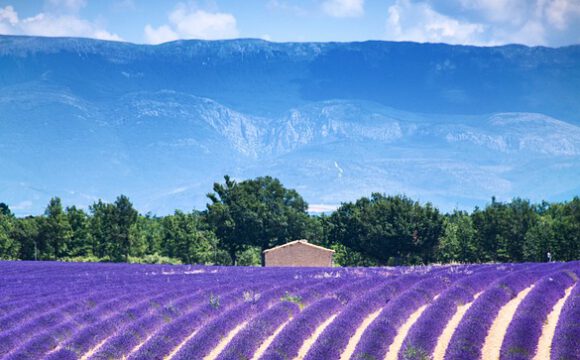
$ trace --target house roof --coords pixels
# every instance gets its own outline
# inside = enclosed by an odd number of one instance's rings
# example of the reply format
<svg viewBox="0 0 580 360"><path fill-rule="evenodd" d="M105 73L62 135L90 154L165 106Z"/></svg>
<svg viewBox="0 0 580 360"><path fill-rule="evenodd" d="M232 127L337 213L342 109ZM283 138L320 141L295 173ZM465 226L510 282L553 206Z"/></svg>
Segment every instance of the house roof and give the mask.
<svg viewBox="0 0 580 360"><path fill-rule="evenodd" d="M297 240L286 243L263 251L263 253L267 253L268 252L297 244L302 244L316 249L334 253L336 251L334 250L325 248L321 246L315 245L310 243L306 240L304 239L300 239L302 240Z"/></svg>

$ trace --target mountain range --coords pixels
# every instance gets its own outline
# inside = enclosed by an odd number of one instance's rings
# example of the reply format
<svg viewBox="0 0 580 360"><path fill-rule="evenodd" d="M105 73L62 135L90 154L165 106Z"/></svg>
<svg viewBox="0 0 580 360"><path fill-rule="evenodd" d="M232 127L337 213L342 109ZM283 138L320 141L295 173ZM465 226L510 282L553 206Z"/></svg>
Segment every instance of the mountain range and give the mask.
<svg viewBox="0 0 580 360"><path fill-rule="evenodd" d="M177 209L203 209L213 184L227 174L239 179L271 174L304 196L313 212L326 211L341 203L375 192L406 195L423 202L429 201L446 211L484 205L493 196L504 201L516 196L538 200L565 200L580 192L580 46L554 48L518 46L480 47L370 41L357 43L277 43L248 39L221 41L179 41L154 46L74 38L0 36L0 202L7 202L18 215L41 213L50 196L60 196L64 203L86 207L98 198L110 201L120 193L128 195L140 211L165 214Z"/></svg>

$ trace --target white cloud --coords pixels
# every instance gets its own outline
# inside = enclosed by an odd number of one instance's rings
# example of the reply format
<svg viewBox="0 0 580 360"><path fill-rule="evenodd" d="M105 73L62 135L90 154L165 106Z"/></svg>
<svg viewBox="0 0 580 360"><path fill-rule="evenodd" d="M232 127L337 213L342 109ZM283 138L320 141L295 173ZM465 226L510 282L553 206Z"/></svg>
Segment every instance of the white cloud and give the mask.
<svg viewBox="0 0 580 360"><path fill-rule="evenodd" d="M409 0L397 0L396 3L388 8L388 15L386 25L386 35L389 40L404 41L433 42L442 42L454 44L473 44L484 45L488 43L481 38L485 31L485 26L481 24L462 21L439 13L426 3L413 3Z"/></svg>
<svg viewBox="0 0 580 360"><path fill-rule="evenodd" d="M359 17L364 15L364 0L325 0L322 4L322 10L328 15L334 17Z"/></svg>
<svg viewBox="0 0 580 360"><path fill-rule="evenodd" d="M518 43L529 45L547 45L556 46L580 42L580 0L444 0L411 0L406 2L416 9L420 6L426 6L443 16L465 24L478 24L483 26L483 31L476 37L477 41L472 44L495 44ZM397 1L397 6L404 2Z"/></svg>
<svg viewBox="0 0 580 360"><path fill-rule="evenodd" d="M14 25L18 23L19 21L18 15L12 6L6 6L5 8L1 8L0 11L0 23L7 21L10 25Z"/></svg>
<svg viewBox="0 0 580 360"><path fill-rule="evenodd" d="M546 17L549 23L558 29L563 30L567 28L574 18L576 18L576 21L580 21L580 1L568 0L553 0L548 2L545 8Z"/></svg>
<svg viewBox="0 0 580 360"><path fill-rule="evenodd" d="M179 39L179 35L171 29L171 27L167 25L163 25L157 28L154 28L148 24L146 25L144 30L145 34L145 38L148 43L153 44L158 44L166 42L173 41Z"/></svg>
<svg viewBox="0 0 580 360"><path fill-rule="evenodd" d="M17 35L59 36L73 36L95 38L105 40L109 40L122 41L121 37L116 34L111 33L98 24L81 18L76 15L66 14L60 15L49 13L39 13L30 17L20 19L17 13L11 5L0 9L0 33L4 34Z"/></svg>
<svg viewBox="0 0 580 360"><path fill-rule="evenodd" d="M515 29L511 29L508 31L503 30L502 32L498 31L497 37L501 39L501 43L525 44L532 45L543 45L547 44L547 32L541 21L531 20L525 23L521 26Z"/></svg>
<svg viewBox="0 0 580 360"><path fill-rule="evenodd" d="M231 13L209 12L187 6L183 4L178 5L168 16L169 23L156 28L146 24L144 31L146 41L153 44L184 38L204 39L208 40L225 39L234 38L239 36L236 19Z"/></svg>

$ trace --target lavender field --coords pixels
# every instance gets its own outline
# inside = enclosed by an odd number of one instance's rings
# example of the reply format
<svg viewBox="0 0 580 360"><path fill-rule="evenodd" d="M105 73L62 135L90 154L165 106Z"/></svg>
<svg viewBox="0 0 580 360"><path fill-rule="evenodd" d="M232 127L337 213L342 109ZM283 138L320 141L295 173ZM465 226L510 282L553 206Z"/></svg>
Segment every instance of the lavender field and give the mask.
<svg viewBox="0 0 580 360"><path fill-rule="evenodd" d="M369 268L260 268L34 262L0 262L0 359L306 359L310 360L345 359L580 359L580 287L576 285L580 271L580 262L540 264L515 264Z"/></svg>

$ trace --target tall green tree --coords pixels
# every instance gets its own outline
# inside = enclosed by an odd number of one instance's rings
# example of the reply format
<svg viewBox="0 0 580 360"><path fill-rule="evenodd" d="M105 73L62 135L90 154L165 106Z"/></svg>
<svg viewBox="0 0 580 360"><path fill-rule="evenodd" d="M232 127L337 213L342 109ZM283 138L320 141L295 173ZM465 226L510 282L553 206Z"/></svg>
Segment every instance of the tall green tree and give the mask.
<svg viewBox="0 0 580 360"><path fill-rule="evenodd" d="M54 197L49 202L44 214L45 218L41 226L41 234L49 248L49 258L54 259L59 259L70 255L69 250L70 244L73 234L72 229L62 205L60 198Z"/></svg>
<svg viewBox="0 0 580 360"><path fill-rule="evenodd" d="M131 238L131 228L136 224L138 217L138 212L134 209L133 205L125 195L120 195L116 200L114 204L114 229L112 241L114 245L113 247L114 251L112 255L113 259L117 261L124 259L126 262L131 252L132 245Z"/></svg>
<svg viewBox="0 0 580 360"><path fill-rule="evenodd" d="M461 211L454 211L454 213L446 217L444 223L444 230L442 236L440 237L437 252L437 260L444 263L453 262L471 263L479 261L478 251L476 241L476 232L470 215Z"/></svg>
<svg viewBox="0 0 580 360"><path fill-rule="evenodd" d="M538 221L538 214L536 208L528 201L517 198L508 203L497 202L493 197L491 203L483 210L476 208L472 215L473 222L478 236L478 246L480 250L481 257L480 261L521 262L524 258L524 251L525 233Z"/></svg>
<svg viewBox="0 0 580 360"><path fill-rule="evenodd" d="M207 208L207 220L214 230L220 242L220 246L226 249L235 265L239 253L249 246L258 246L262 251L271 247L304 237L309 226L309 218L307 212L308 205L300 195L294 190L285 188L278 179L270 177L261 177L236 183L229 176L225 176L225 184L215 183L213 188L214 192L207 195L211 202Z"/></svg>
<svg viewBox="0 0 580 360"><path fill-rule="evenodd" d="M551 206L549 213L554 219L554 237L553 250L554 260L564 261L568 261L580 259L580 197L574 197L571 201Z"/></svg>
<svg viewBox="0 0 580 360"><path fill-rule="evenodd" d="M114 251L115 244L113 243L114 235L116 231L115 226L116 218L115 214L116 210L113 204L103 202L102 200L99 200L89 207L92 216L89 224L92 253L99 258L103 258L108 257L110 260Z"/></svg>
<svg viewBox="0 0 580 360"><path fill-rule="evenodd" d="M69 252L71 256L78 256L82 257L92 255L92 250L89 227L89 218L85 211L74 206L66 207L66 215L72 231L72 236L70 242L70 247Z"/></svg>
<svg viewBox="0 0 580 360"><path fill-rule="evenodd" d="M529 229L525 235L524 246L524 260L529 261L545 262L549 260L547 254L550 253L556 260L559 254L555 232L554 221L550 215L544 215ZM557 253L553 254L555 250Z"/></svg>
<svg viewBox="0 0 580 360"><path fill-rule="evenodd" d="M163 235L163 250L162 255L179 259L184 263L190 264L195 263L212 263L217 246L215 236L210 232L202 229L200 215L196 213L186 214L177 210L174 214L164 217L162 221Z"/></svg>
<svg viewBox="0 0 580 360"><path fill-rule="evenodd" d="M434 259L436 245L442 231L443 219L439 212L429 204L423 206L404 196L386 196L375 192L370 198L363 197L354 203L343 203L330 217L330 227L329 238L332 242L341 244L383 264L429 262Z"/></svg>
<svg viewBox="0 0 580 360"><path fill-rule="evenodd" d="M0 259L9 260L18 259L20 249L20 245L12 236L15 219L8 207L2 203L0 205Z"/></svg>
<svg viewBox="0 0 580 360"><path fill-rule="evenodd" d="M9 216L13 215L8 205L2 202L0 202L0 216L2 215Z"/></svg>
<svg viewBox="0 0 580 360"><path fill-rule="evenodd" d="M136 223L131 230L131 241L133 245L131 251L131 255L134 256L141 257L147 254L162 254L163 231L162 222L165 217L159 218L161 217L154 216L150 213L148 213L143 216L139 216Z"/></svg>
<svg viewBox="0 0 580 360"><path fill-rule="evenodd" d="M16 219L11 237L20 244L19 260L36 260L49 257L44 257L43 254L48 254L48 245L45 241L45 237L40 235L40 227L45 219L41 217L27 216L28 217Z"/></svg>

